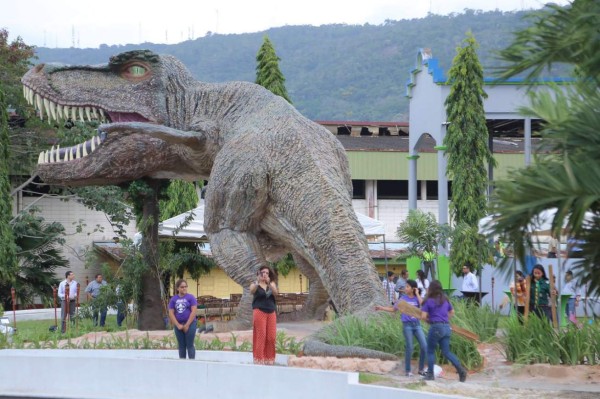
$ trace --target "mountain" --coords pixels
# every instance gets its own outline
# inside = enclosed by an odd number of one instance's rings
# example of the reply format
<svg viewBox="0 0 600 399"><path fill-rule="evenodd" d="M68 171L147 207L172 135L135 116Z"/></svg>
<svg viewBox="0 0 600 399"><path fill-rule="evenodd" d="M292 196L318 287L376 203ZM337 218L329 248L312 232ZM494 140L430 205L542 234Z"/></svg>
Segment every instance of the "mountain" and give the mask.
<svg viewBox="0 0 600 399"><path fill-rule="evenodd" d="M105 63L111 55L135 49L149 49L161 54L171 54L184 62L197 79L209 82L219 82L235 80L254 81L256 63L255 58L264 36L268 35L281 59L280 67L286 78L286 88L296 108L306 116L314 120L408 121L408 100L405 96L410 69L414 69L418 48L430 48L446 72L467 31L471 30L480 45L479 55L487 76L499 65L494 56L496 51L505 47L512 41L512 32L527 27L526 12L486 12L466 10L462 13L447 16L431 15L424 18L405 20L388 20L382 25L359 25L287 26L256 33L228 35L207 33L204 37L172 45L145 43L139 45L101 46L96 49L69 48L65 49L37 48L38 62L59 62L71 64L92 64Z"/></svg>

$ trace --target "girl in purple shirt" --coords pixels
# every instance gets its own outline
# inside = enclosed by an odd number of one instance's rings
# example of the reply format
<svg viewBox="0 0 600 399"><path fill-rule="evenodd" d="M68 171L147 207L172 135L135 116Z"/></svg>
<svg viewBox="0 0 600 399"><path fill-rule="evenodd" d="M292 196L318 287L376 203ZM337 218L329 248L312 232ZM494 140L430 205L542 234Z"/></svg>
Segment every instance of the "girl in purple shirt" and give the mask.
<svg viewBox="0 0 600 399"><path fill-rule="evenodd" d="M430 324L427 340L427 351L428 369L424 379L427 380L434 380L434 376L435 348L439 345L443 355L451 362L456 369L459 376L459 382L466 382L467 373L456 356L450 350L449 346L451 331L449 320L454 314L454 310L450 302L442 290L442 285L437 279L430 283L427 294L427 298L422 307L422 319L428 321Z"/></svg>
<svg viewBox="0 0 600 399"><path fill-rule="evenodd" d="M187 284L186 280L181 279L176 282L175 286L177 290L177 294L172 297L168 305L170 321L174 327L174 331L178 342L179 356L180 359L185 359L187 352L188 359L195 359L195 350L194 341L196 332L197 324L196 314L197 310L197 299L192 295L187 293Z"/></svg>
<svg viewBox="0 0 600 399"><path fill-rule="evenodd" d="M413 376L411 369L411 361L413 350L413 336L418 340L420 348L419 363L419 375L425 375L424 371L425 355L427 350L427 346L424 333L419 319L402 313L401 318L403 325L403 332L405 339L405 368L406 376ZM382 310L390 312L395 312L399 311L398 306L398 301L404 301L418 308L421 306L422 302L419 292L417 281L408 279L404 288L404 295L402 295L393 307L377 306L374 308L377 310Z"/></svg>

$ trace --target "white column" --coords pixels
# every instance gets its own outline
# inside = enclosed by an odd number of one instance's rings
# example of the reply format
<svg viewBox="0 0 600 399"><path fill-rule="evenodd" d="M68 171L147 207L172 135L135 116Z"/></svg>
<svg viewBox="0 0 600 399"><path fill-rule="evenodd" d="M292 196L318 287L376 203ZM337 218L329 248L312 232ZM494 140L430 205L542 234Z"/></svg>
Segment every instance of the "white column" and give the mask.
<svg viewBox="0 0 600 399"><path fill-rule="evenodd" d="M409 161L409 210L413 210L417 209L417 161L420 155L413 153L407 157Z"/></svg>

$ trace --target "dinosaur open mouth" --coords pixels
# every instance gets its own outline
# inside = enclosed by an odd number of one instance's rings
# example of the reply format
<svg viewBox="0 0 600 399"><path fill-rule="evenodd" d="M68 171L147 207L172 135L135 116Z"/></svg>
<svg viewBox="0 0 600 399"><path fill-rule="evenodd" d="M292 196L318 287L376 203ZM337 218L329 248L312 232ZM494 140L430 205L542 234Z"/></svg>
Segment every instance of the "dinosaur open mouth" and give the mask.
<svg viewBox="0 0 600 399"><path fill-rule="evenodd" d="M23 88L23 94L25 98L36 110L42 120L47 119L50 124L53 120L59 123L63 123L69 120L74 121L89 122L96 121L102 123L125 122L148 122L148 119L136 113L128 113L106 110L97 105L91 104L82 105L64 104L59 101L46 97L32 89L24 85ZM106 133L100 133L100 134L86 141L75 146L62 148L53 146L50 150L40 152L38 159L38 164L72 161L86 156L95 151L106 139Z"/></svg>

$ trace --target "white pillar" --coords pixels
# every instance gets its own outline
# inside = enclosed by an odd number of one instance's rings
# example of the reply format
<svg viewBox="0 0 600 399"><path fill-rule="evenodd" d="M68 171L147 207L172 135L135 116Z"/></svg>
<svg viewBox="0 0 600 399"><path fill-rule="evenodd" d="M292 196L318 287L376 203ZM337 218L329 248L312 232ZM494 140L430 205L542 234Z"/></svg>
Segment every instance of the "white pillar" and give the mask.
<svg viewBox="0 0 600 399"><path fill-rule="evenodd" d="M409 161L409 210L413 210L417 209L417 161L420 155L413 153L407 157Z"/></svg>

